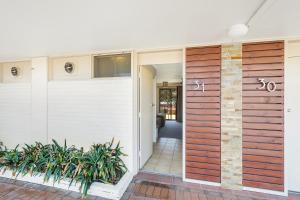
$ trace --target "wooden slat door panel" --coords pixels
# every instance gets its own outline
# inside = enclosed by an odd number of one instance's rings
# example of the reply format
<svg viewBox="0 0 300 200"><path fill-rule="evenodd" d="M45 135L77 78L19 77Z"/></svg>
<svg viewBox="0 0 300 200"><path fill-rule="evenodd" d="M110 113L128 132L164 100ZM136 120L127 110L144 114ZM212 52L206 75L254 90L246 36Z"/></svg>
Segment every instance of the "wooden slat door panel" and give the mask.
<svg viewBox="0 0 300 200"><path fill-rule="evenodd" d="M243 185L245 186L271 190L284 191L284 102L284 41L276 41L274 42L267 42L243 44L243 133ZM277 87L275 92L270 92L265 89L258 89L261 85L258 80L262 78L267 82L274 81Z"/></svg>
<svg viewBox="0 0 300 200"><path fill-rule="evenodd" d="M186 51L186 167L186 177L192 179L213 182L220 182L221 161L220 144L220 129L221 125L220 114L220 108L221 72L221 46L211 46L207 47L187 48ZM205 85L205 91L199 90L195 90L195 81L203 81Z"/></svg>

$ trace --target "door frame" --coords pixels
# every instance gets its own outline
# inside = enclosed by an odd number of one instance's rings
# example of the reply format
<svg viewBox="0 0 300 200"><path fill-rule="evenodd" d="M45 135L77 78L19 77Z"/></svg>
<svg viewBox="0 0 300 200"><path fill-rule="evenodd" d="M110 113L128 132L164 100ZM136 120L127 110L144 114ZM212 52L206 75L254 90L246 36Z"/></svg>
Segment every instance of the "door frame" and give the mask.
<svg viewBox="0 0 300 200"><path fill-rule="evenodd" d="M145 62L149 62L151 60L150 56L144 56L143 54L151 54L156 55L154 54L164 53L166 57L166 63L182 63L182 87L183 93L182 91L183 100L182 107L183 105L182 113L183 111L182 120L182 127L183 125L182 132L183 130L182 137L183 135L182 142L183 142L182 147L182 179L184 180L186 179L185 174L185 47L178 48L168 48L153 50L146 50L134 51L132 71L133 77L133 96L134 106L133 110L134 118L133 122L134 136L135 141L134 142L133 153L134 151L133 168L134 169L133 173L136 174L141 170L140 161L140 154L139 150L140 146L140 80L139 76L140 70L141 65L161 64L155 62L159 62L159 59L155 59L154 58L154 63L147 63L143 64L140 57L142 55ZM175 62L173 61L178 60Z"/></svg>

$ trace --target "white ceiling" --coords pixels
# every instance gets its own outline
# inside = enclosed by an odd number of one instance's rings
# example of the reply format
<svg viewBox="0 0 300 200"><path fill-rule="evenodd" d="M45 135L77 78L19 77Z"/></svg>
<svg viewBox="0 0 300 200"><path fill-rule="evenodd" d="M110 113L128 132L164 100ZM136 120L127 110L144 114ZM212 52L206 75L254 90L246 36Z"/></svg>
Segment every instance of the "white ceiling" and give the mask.
<svg viewBox="0 0 300 200"><path fill-rule="evenodd" d="M0 0L0 60L38 56L79 53L93 51L138 48L150 48L176 46L190 44L195 44L232 41L226 34L230 26L237 23L245 23L263 0L139 0ZM255 21L250 28L249 34L244 39L254 39L274 37L300 36L300 0L275 0L274 4Z"/></svg>
<svg viewBox="0 0 300 200"><path fill-rule="evenodd" d="M156 69L156 73L157 83L168 82L172 83L173 82L181 82L182 80L182 63L176 63L172 64L157 64L152 66Z"/></svg>

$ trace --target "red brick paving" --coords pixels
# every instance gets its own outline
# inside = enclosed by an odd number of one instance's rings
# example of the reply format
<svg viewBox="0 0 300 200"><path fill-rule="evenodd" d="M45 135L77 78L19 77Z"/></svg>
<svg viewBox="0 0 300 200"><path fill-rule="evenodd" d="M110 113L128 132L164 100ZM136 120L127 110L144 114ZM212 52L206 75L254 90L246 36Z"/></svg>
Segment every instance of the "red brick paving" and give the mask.
<svg viewBox="0 0 300 200"><path fill-rule="evenodd" d="M289 197L285 197L247 191L240 191L234 190L224 189L220 187L210 186L184 182L180 178L144 173L139 173L134 179L129 187L123 197L124 200L157 199L184 200L300 200L300 195L294 194L289 194Z"/></svg>
<svg viewBox="0 0 300 200"><path fill-rule="evenodd" d="M246 191L240 191L224 189L218 187L182 182L181 178L143 173L139 173L130 184L122 198L122 200L153 200L157 199L172 200L300 200L300 195L294 194L289 194L289 197L284 197ZM26 182L10 180L11 179L0 178L0 200L69 200L80 199L81 195L78 193L30 183ZM105 200L102 198L88 195L87 200Z"/></svg>
<svg viewBox="0 0 300 200"><path fill-rule="evenodd" d="M65 190L58 189L53 187L49 187L41 185L29 183L28 182L18 181L13 180L4 178L0 178L0 200L70 200L81 199L81 195L78 193ZM104 200L106 199L98 197L92 196L90 196L86 199L93 200Z"/></svg>

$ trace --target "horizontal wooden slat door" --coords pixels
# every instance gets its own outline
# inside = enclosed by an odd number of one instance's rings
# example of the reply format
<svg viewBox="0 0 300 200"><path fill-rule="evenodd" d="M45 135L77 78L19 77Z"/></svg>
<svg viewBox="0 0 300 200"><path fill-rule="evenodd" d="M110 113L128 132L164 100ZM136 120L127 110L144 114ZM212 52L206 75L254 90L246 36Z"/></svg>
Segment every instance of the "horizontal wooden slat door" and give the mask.
<svg viewBox="0 0 300 200"><path fill-rule="evenodd" d="M212 182L220 182L220 117L220 85L221 63L221 46L208 46L210 47L188 48L186 50L186 139L186 178Z"/></svg>
<svg viewBox="0 0 300 200"><path fill-rule="evenodd" d="M284 191L284 42L280 41L274 42L268 42L243 44L243 134L243 185L245 186L271 190ZM276 89L273 88L276 84Z"/></svg>

